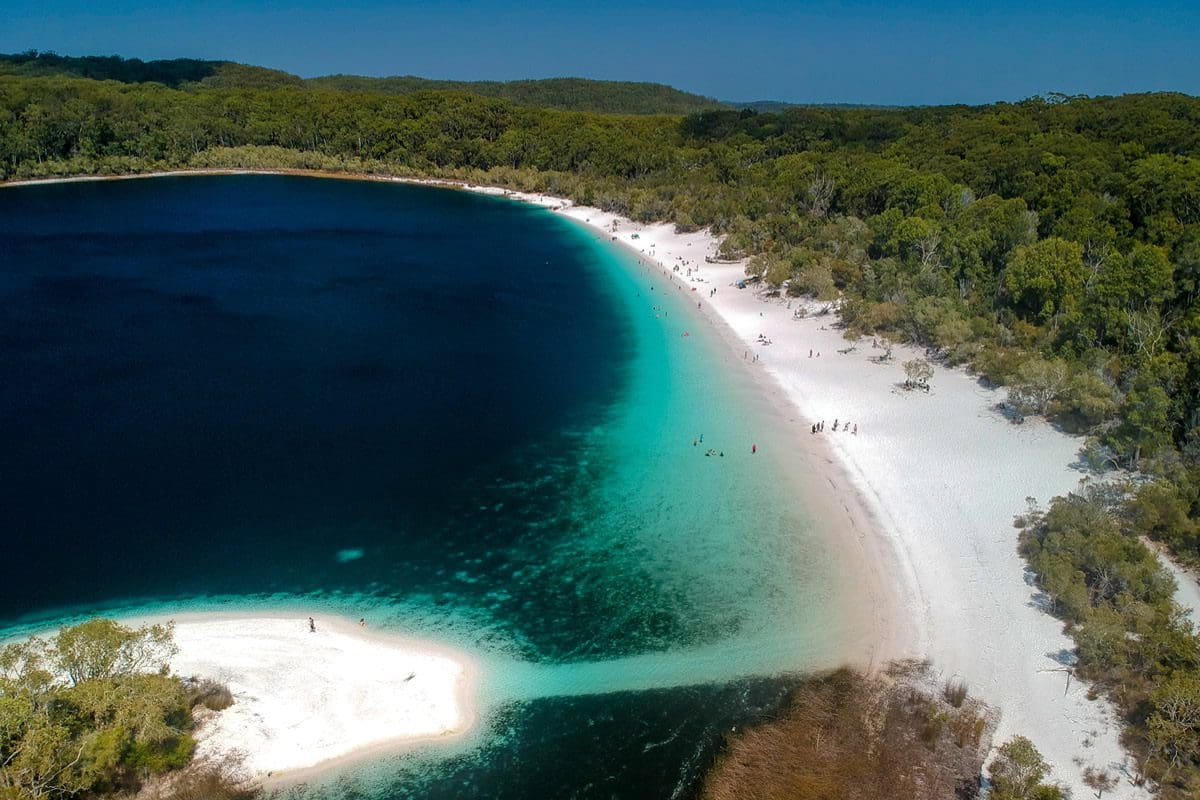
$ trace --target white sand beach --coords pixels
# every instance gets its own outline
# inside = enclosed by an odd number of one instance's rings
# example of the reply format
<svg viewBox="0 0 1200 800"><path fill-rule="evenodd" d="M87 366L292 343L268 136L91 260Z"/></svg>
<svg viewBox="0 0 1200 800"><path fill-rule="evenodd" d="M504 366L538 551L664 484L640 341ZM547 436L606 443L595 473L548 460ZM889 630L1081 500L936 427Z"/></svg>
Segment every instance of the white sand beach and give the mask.
<svg viewBox="0 0 1200 800"><path fill-rule="evenodd" d="M197 676L223 681L233 692L235 704L205 720L198 731L198 759L241 756L247 777L275 782L302 779L316 767L328 767L382 748L399 749L407 744L463 735L475 722L472 700L478 671L466 656L427 643L411 641L359 627L354 621L318 615L315 633L309 631L306 617L240 616L197 614L176 617L175 639L180 651L170 662L174 673L182 677Z"/></svg>
<svg viewBox="0 0 1200 800"><path fill-rule="evenodd" d="M1042 503L1076 488L1085 474L1075 467L1082 441L1036 419L1016 426L996 409L1006 393L985 387L963 370L937 369L928 392L904 391L902 362L922 353L896 345L889 363L875 362L886 351L874 348L869 338L854 344L843 339L834 314L819 314L823 304L767 298L735 284L745 277L744 263L708 264L704 257L715 255L719 241L706 232L679 234L669 225L641 225L594 208L580 207L558 198L467 187L548 207L595 229L598 237L617 240L657 263L668 281L695 300L698 312L732 331L735 350L771 378L781 403L789 404L799 417L797 424L832 458L825 470L830 493L860 492L875 520L876 548L864 548L864 557L883 552L884 564L863 564L864 582L877 572L902 587L902 593L866 588L881 598L902 597L903 609L877 609L881 623L902 616L911 636L876 629L877 638L889 641L881 655L928 657L939 675L966 681L972 693L1001 710L997 744L1017 734L1030 737L1052 767L1053 778L1084 797L1083 768L1100 767L1123 776L1114 798L1147 796L1131 783L1132 763L1119 743L1120 726L1109 702L1087 699L1087 685L1066 678L1074 647L1059 621L1042 610L1039 595L1018 551L1014 518L1025 510L1027 496ZM811 422L825 421L824 433L809 434ZM839 484L840 475L849 475L853 486ZM799 320L793 315L802 305L808 313Z"/></svg>

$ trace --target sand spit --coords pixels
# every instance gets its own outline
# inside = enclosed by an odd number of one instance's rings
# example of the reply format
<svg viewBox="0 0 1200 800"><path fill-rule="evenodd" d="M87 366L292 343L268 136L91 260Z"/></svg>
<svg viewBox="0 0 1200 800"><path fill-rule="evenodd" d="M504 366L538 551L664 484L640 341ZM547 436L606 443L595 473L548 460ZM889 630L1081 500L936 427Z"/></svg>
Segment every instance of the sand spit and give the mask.
<svg viewBox="0 0 1200 800"><path fill-rule="evenodd" d="M401 749L407 744L462 735L475 723L471 697L478 677L476 666L463 655L429 644L371 631L350 620L318 615L313 633L305 617L239 616L197 614L176 616L175 640L180 650L171 663L174 674L214 679L226 684L233 692L235 704L205 720L199 730L198 759L243 756L246 775L259 780L301 780L318 768L333 767L349 758L382 749Z"/></svg>

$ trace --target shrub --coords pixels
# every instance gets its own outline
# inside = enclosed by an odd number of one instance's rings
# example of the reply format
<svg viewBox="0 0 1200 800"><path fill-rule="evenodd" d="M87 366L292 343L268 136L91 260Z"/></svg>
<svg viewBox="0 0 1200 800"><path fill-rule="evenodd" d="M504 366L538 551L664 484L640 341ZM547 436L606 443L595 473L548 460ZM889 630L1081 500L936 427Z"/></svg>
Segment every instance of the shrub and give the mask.
<svg viewBox="0 0 1200 800"><path fill-rule="evenodd" d="M955 708L961 708L968 694L968 688L966 682L959 680L953 680L946 683L943 689L943 696L947 702Z"/></svg>
<svg viewBox="0 0 1200 800"><path fill-rule="evenodd" d="M1070 376L1061 390L1055 404L1054 413L1063 420L1064 425L1071 430L1080 431L1089 429L1114 417L1118 407L1115 390L1101 375L1088 371L1081 371Z"/></svg>
<svg viewBox="0 0 1200 800"><path fill-rule="evenodd" d="M830 300L836 297L837 293L830 268L826 263L814 263L807 266L792 278L792 285L798 286L803 294L811 295L821 300Z"/></svg>
<svg viewBox="0 0 1200 800"><path fill-rule="evenodd" d="M124 760L125 764L132 768L148 773L156 773L179 769L187 765L190 761L195 748L195 741L190 735L184 734L161 742L133 742Z"/></svg>
<svg viewBox="0 0 1200 800"><path fill-rule="evenodd" d="M992 784L990 796L996 800L1028 800L1040 798L1062 797L1058 789L1041 783L1050 769L1030 740L1019 735L1000 747L998 755L989 768L989 774Z"/></svg>
<svg viewBox="0 0 1200 800"><path fill-rule="evenodd" d="M198 680L192 679L186 682L188 707L193 709L200 705L212 711L220 711L230 707L235 703L231 690L226 686L210 679Z"/></svg>
<svg viewBox="0 0 1200 800"><path fill-rule="evenodd" d="M964 749L978 747L988 721L983 717L965 711L951 719L950 728L954 738L954 742L957 747Z"/></svg>
<svg viewBox="0 0 1200 800"><path fill-rule="evenodd" d="M1009 390L1009 400L1022 414L1046 414L1063 389L1067 376L1067 363L1061 359L1047 360L1035 357L1027 360L1018 367L1012 385Z"/></svg>
<svg viewBox="0 0 1200 800"><path fill-rule="evenodd" d="M974 366L977 372L993 385L1008 385L1014 382L1019 368L1027 357L1020 350L1002 347L993 347L984 351L976 360Z"/></svg>
<svg viewBox="0 0 1200 800"><path fill-rule="evenodd" d="M260 795L259 787L247 784L241 777L241 765L236 761L208 762L183 771L147 789L140 796L146 800L252 800Z"/></svg>

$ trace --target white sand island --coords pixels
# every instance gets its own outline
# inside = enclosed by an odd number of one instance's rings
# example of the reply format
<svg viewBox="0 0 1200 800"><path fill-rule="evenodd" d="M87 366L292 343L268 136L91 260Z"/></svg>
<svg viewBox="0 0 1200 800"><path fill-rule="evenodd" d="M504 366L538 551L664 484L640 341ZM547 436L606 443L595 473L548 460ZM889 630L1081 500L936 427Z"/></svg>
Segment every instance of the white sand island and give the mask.
<svg viewBox="0 0 1200 800"><path fill-rule="evenodd" d="M230 687L236 703L205 720L198 730L197 759L240 757L247 777L258 780L300 779L314 768L332 766L344 759L382 749L399 749L410 743L465 734L475 722L471 699L478 671L464 655L427 644L371 631L349 620L317 615L315 632L310 632L306 617L234 616L199 614L176 616L175 640L180 652L170 661L174 674L215 679Z"/></svg>

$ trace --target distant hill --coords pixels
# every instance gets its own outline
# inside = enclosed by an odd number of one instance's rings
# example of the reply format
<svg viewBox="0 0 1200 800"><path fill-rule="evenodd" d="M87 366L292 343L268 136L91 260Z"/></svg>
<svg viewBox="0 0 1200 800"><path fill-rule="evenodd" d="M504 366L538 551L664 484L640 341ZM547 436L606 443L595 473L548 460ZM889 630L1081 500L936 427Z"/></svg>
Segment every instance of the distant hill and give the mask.
<svg viewBox="0 0 1200 800"><path fill-rule="evenodd" d="M796 103L783 101L765 100L743 102L725 101L723 105L740 109L747 109L767 113L777 113L794 108L856 109L889 109L908 108L904 106L877 104L839 103Z"/></svg>
<svg viewBox="0 0 1200 800"><path fill-rule="evenodd" d="M36 77L58 75L99 80L113 80L124 83L159 83L175 88L191 84L217 88L243 87L254 88L276 88L289 85L300 87L303 81L297 76L281 71L224 61L191 59L152 60L128 59L117 56L92 56L74 57L35 51L17 54L0 54L0 75L6 74Z"/></svg>
<svg viewBox="0 0 1200 800"><path fill-rule="evenodd" d="M300 77L283 71L231 62L218 62L219 66L214 72L199 81L199 86L207 88L238 88L271 89L287 87L303 88L304 82Z"/></svg>
<svg viewBox="0 0 1200 800"><path fill-rule="evenodd" d="M783 111L796 105L782 101L760 100L757 101L741 102L727 102L726 105L741 109L749 109L757 112L772 113Z"/></svg>
<svg viewBox="0 0 1200 800"><path fill-rule="evenodd" d="M400 95L433 90L465 91L526 106L605 113L682 115L724 107L719 101L654 83L605 81L575 78L505 81L446 81L409 76L381 78L341 75L304 79L283 71L219 60L178 59L145 61L114 56L92 56L76 57L31 51L18 54L0 54L0 75L45 76L57 75L132 83L157 82L171 87L234 88L266 89L288 87L381 94Z"/></svg>
<svg viewBox="0 0 1200 800"><path fill-rule="evenodd" d="M113 80L125 83L138 83L155 82L174 87L187 83L198 82L215 74L226 62L191 59L144 61L137 59L125 59L118 56L95 56L73 57L37 51L15 54L0 54L0 74L36 77L61 75L99 80Z"/></svg>
<svg viewBox="0 0 1200 800"><path fill-rule="evenodd" d="M378 78L338 75L305 80L305 85L316 88L400 95L432 90L464 91L484 96L507 100L516 104L536 107L609 113L654 114L686 114L723 107L719 101L656 83L604 81L579 78L560 78L507 81L458 81L434 80L412 76Z"/></svg>

